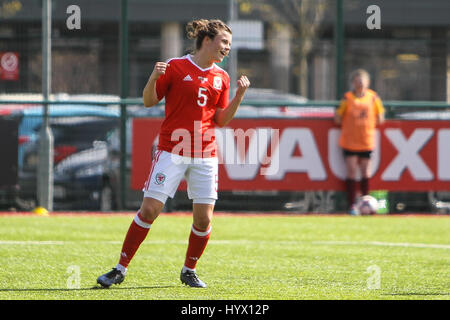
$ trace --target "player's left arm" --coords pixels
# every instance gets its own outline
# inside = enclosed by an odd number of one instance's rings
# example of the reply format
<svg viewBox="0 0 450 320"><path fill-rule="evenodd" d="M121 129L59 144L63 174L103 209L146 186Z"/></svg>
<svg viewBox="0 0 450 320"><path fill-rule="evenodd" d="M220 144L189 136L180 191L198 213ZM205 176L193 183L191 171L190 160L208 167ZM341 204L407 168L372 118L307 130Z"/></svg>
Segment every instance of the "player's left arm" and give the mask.
<svg viewBox="0 0 450 320"><path fill-rule="evenodd" d="M385 109L381 100L378 96L375 99L375 105L377 117L377 123L378 125L382 124L385 120Z"/></svg>
<svg viewBox="0 0 450 320"><path fill-rule="evenodd" d="M243 99L245 92L250 85L250 82L246 76L241 76L237 82L238 86L235 96L224 110L220 108L216 110L215 117L215 121L218 126L222 127L226 125L231 121L238 109Z"/></svg>

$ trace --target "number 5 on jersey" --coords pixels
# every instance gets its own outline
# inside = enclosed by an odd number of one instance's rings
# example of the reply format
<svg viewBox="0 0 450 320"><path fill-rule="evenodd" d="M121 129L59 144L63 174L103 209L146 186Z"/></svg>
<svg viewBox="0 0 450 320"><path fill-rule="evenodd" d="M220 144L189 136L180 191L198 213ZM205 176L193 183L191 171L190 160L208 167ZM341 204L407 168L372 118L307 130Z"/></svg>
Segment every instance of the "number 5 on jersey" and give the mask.
<svg viewBox="0 0 450 320"><path fill-rule="evenodd" d="M199 87L197 103L200 107L204 107L206 105L207 101L207 95L204 93L207 92L207 89L202 87Z"/></svg>

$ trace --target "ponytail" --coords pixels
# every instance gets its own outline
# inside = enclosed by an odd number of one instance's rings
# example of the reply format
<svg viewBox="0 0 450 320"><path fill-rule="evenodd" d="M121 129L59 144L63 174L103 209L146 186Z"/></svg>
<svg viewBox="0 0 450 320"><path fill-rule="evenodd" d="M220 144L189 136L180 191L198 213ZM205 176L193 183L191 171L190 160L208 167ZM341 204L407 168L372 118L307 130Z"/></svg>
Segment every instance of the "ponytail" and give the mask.
<svg viewBox="0 0 450 320"><path fill-rule="evenodd" d="M196 39L196 50L200 50L203 40L206 36L212 39L218 34L220 30L226 31L232 34L231 28L222 21L217 19L210 20L204 19L198 19L200 20L195 20L188 23L186 28L187 34L188 39Z"/></svg>

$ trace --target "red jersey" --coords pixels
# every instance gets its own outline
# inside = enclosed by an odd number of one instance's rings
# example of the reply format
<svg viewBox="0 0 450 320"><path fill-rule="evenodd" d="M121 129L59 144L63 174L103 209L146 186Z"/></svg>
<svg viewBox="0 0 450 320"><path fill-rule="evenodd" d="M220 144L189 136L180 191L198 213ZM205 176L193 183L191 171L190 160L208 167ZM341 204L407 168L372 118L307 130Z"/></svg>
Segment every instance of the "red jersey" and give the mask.
<svg viewBox="0 0 450 320"><path fill-rule="evenodd" d="M224 109L228 106L230 81L229 74L215 64L205 70L194 63L189 54L184 57L169 59L165 74L160 76L156 83L156 90L158 99L165 97L165 117L160 130L158 149L179 154L188 157L216 157L217 146L214 133L215 124L214 119L215 113L218 108Z"/></svg>

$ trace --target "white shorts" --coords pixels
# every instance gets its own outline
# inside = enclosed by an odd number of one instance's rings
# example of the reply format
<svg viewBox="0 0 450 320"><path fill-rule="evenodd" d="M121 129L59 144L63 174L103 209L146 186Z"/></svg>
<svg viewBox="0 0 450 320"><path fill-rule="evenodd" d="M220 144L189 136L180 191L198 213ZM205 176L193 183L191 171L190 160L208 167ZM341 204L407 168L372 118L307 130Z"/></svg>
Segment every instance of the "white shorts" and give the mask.
<svg viewBox="0 0 450 320"><path fill-rule="evenodd" d="M190 158L181 156L158 149L155 153L149 175L143 189L144 197L149 197L154 198L164 203L168 197L173 198L182 179L185 178L187 182L187 190L189 199L192 199L194 203L199 203L214 204L217 199L218 177L218 161L217 157L207 158Z"/></svg>

